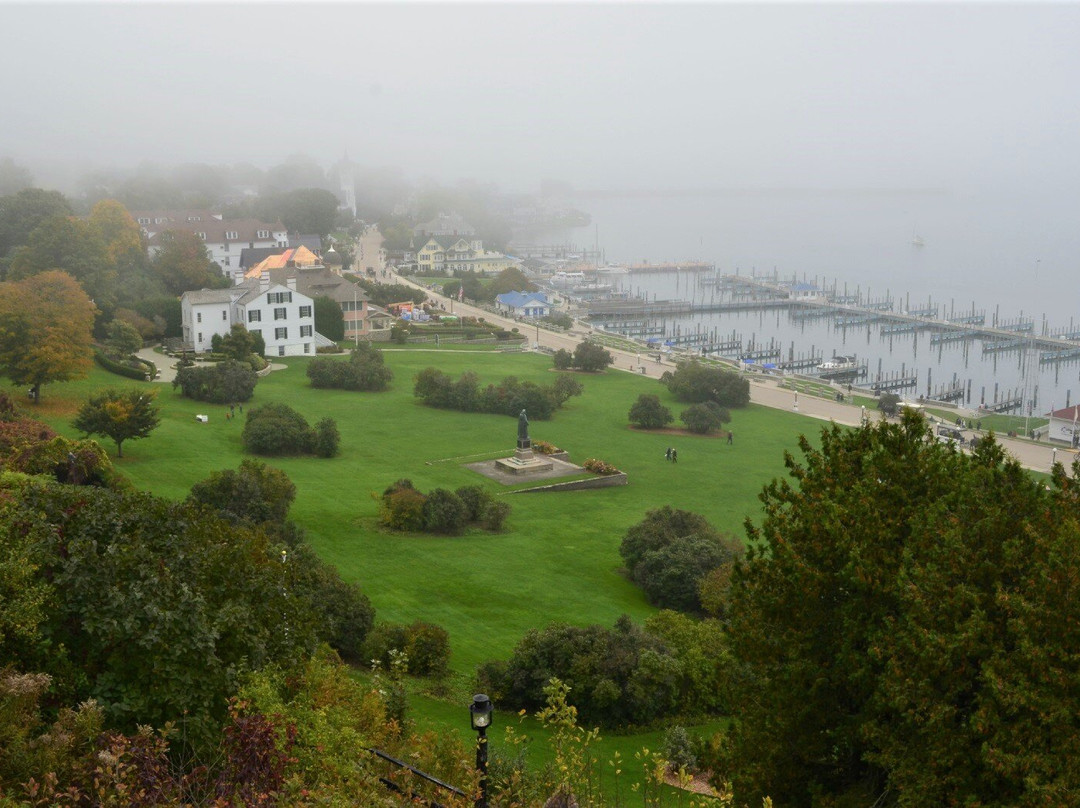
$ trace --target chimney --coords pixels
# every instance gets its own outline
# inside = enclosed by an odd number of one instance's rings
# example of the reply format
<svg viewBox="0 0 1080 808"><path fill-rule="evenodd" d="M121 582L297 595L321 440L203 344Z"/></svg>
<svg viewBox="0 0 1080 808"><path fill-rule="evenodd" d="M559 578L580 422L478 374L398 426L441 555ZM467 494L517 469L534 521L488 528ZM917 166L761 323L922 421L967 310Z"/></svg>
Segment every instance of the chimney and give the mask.
<svg viewBox="0 0 1080 808"><path fill-rule="evenodd" d="M291 276L286 279L286 284L288 289L295 291L296 289L296 284L297 280L295 276Z"/></svg>
<svg viewBox="0 0 1080 808"><path fill-rule="evenodd" d="M260 292L264 293L268 291L270 284L269 272L265 270L261 273L259 280L260 284Z"/></svg>

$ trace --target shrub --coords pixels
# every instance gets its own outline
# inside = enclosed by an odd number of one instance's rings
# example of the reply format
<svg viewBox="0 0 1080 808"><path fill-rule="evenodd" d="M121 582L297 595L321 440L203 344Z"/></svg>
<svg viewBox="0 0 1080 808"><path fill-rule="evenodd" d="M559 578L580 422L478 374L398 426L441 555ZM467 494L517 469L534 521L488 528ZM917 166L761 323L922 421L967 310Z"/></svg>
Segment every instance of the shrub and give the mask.
<svg viewBox="0 0 1080 808"><path fill-rule="evenodd" d="M457 495L449 490L438 488L429 493L423 507L423 517L425 529L430 532L454 535L460 533L469 521L467 507Z"/></svg>
<svg viewBox="0 0 1080 808"><path fill-rule="evenodd" d="M878 403L878 409L887 416L896 416L899 410L899 405L901 400L900 396L895 393L889 392L885 392L881 394Z"/></svg>
<svg viewBox="0 0 1080 808"><path fill-rule="evenodd" d="M140 360L119 360L109 357L100 351L94 350L94 361L103 368L113 373L141 381L145 381L148 375L152 377L155 371L153 366Z"/></svg>
<svg viewBox="0 0 1080 808"><path fill-rule="evenodd" d="M373 628L368 634L361 648L362 659L367 664L375 663L386 669L390 668L392 660L391 651L405 652L408 644L407 627L401 624L380 622L375 624Z"/></svg>
<svg viewBox="0 0 1080 808"><path fill-rule="evenodd" d="M339 450L340 436L335 420L329 417L325 417L316 424L314 432L313 447L314 453L320 457L328 458L336 456Z"/></svg>
<svg viewBox="0 0 1080 808"><path fill-rule="evenodd" d="M648 512L643 521L631 527L624 536L619 549L633 581L643 589L650 602L661 607L696 613L702 612L701 582L710 572L734 560L741 551L741 545L736 539L722 536L700 515L666 507Z"/></svg>
<svg viewBox="0 0 1080 808"><path fill-rule="evenodd" d="M569 375L562 375L555 379L552 388L552 392L557 406L561 406L571 397L581 395L584 390L582 383L577 379Z"/></svg>
<svg viewBox="0 0 1080 808"><path fill-rule="evenodd" d="M532 441L532 447L535 452L546 455L550 455L558 453L562 451L560 448L549 442L540 440Z"/></svg>
<svg viewBox="0 0 1080 808"><path fill-rule="evenodd" d="M306 372L313 387L342 389L358 391L378 391L385 390L393 376L392 371L385 367L382 352L368 342L354 348L348 361L321 357L309 361Z"/></svg>
<svg viewBox="0 0 1080 808"><path fill-rule="evenodd" d="M272 456L281 455L297 455L311 453L314 447L315 437L303 416L287 405L280 403L271 403L248 411L245 425L242 434L242 439L246 451L256 454Z"/></svg>
<svg viewBox="0 0 1080 808"><path fill-rule="evenodd" d="M575 349L573 356L573 366L581 370L591 372L599 372L612 364L614 360L611 353L598 344L584 340Z"/></svg>
<svg viewBox="0 0 1080 808"><path fill-rule="evenodd" d="M749 381L736 372L716 367L707 366L696 360L678 361L675 372L667 371L662 375L660 381L681 401L692 403L712 401L723 407L739 408L747 406L750 399Z"/></svg>
<svg viewBox="0 0 1080 808"><path fill-rule="evenodd" d="M408 672L420 676L431 676L442 678L449 670L450 645L448 632L439 625L417 621L409 625L390 623L378 623L368 635L362 647L362 657L367 664L376 663L389 670L393 662L393 651L406 653Z"/></svg>
<svg viewBox="0 0 1080 808"><path fill-rule="evenodd" d="M570 369L573 365L573 355L565 349L559 348L553 356L554 367L557 369L562 370Z"/></svg>
<svg viewBox="0 0 1080 808"><path fill-rule="evenodd" d="M493 532L497 532L501 530L511 510L509 503L492 500L486 506L481 517L481 524L485 529Z"/></svg>
<svg viewBox="0 0 1080 808"><path fill-rule="evenodd" d="M470 522L480 521L489 503L493 501L491 495L479 486L474 485L460 488L455 492L466 508L467 518Z"/></svg>
<svg viewBox="0 0 1080 808"><path fill-rule="evenodd" d="M426 368L415 376L414 395L430 406L452 409L467 412L481 412L517 416L522 409L526 409L531 420L547 420L569 395L579 394L581 387L575 384L545 387L511 376L504 379L497 385L489 385L480 391L478 376L472 372L465 372L455 381L437 368Z"/></svg>
<svg viewBox="0 0 1080 808"><path fill-rule="evenodd" d="M218 404L241 403L251 400L258 377L248 364L229 359L211 366L203 367L186 366L179 369L173 383L173 388L180 387L183 396L197 400Z"/></svg>
<svg viewBox="0 0 1080 808"><path fill-rule="evenodd" d="M697 757L695 751L695 743L684 727L677 725L671 727L665 732L662 745L662 754L674 771L681 769L689 773L695 772L697 765Z"/></svg>
<svg viewBox="0 0 1080 808"><path fill-rule="evenodd" d="M424 506L426 498L422 493L410 487L397 489L382 496L380 511L380 522L385 526L395 530L415 532L422 531L426 524L424 512Z"/></svg>
<svg viewBox="0 0 1080 808"><path fill-rule="evenodd" d="M442 678L449 672L450 642L448 631L438 625L415 620L406 631L406 650L409 662L409 670L416 675Z"/></svg>
<svg viewBox="0 0 1080 808"><path fill-rule="evenodd" d="M641 394L629 410L628 418L631 422L644 429L658 429L664 427L674 419L671 412L666 406L662 405L657 395L651 394Z"/></svg>
<svg viewBox="0 0 1080 808"><path fill-rule="evenodd" d="M689 431L698 434L707 434L718 429L724 424L730 422L730 413L711 400L703 403L693 405L683 411L680 415L680 419Z"/></svg>

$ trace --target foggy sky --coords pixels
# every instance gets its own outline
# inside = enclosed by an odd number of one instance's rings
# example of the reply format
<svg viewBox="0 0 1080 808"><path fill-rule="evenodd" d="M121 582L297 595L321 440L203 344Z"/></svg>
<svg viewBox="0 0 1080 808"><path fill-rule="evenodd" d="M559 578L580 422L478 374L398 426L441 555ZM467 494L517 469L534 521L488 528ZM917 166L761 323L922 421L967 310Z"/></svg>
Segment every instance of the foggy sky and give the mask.
<svg viewBox="0 0 1080 808"><path fill-rule="evenodd" d="M345 154L369 166L401 166L410 178L476 178L527 191L547 177L566 179L580 188L795 187L936 187L1002 185L1070 187L1080 178L1080 5L873 4L627 5L289 4L0 4L1 154L33 167L45 159L132 167L141 161L275 164L293 152L307 152L325 165Z"/></svg>

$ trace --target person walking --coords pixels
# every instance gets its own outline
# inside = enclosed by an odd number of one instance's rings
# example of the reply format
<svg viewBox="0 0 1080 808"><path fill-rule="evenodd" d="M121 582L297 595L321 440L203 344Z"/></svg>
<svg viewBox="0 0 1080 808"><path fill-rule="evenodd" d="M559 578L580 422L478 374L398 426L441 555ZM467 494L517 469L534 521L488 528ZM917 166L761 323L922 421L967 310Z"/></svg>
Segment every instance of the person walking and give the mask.
<svg viewBox="0 0 1080 808"><path fill-rule="evenodd" d="M673 463L677 463L677 450L673 449L672 448L671 455L671 460Z"/></svg>
<svg viewBox="0 0 1080 808"><path fill-rule="evenodd" d="M666 460L670 462L672 458L672 453L673 451L671 447L667 447L665 455Z"/></svg>
<svg viewBox="0 0 1080 808"><path fill-rule="evenodd" d="M733 443L733 433L729 429L727 437L727 441L728 445L732 445Z"/></svg>

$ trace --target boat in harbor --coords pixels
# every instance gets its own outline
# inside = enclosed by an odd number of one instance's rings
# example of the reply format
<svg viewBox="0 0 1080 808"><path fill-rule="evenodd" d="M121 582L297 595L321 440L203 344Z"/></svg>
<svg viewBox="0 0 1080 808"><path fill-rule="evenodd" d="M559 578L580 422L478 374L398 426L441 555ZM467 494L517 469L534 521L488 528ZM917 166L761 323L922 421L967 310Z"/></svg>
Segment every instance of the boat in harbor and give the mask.
<svg viewBox="0 0 1080 808"><path fill-rule="evenodd" d="M823 362L817 366L817 370L822 371L839 371L855 369L857 366L857 358L853 355L835 355L830 359Z"/></svg>
<svg viewBox="0 0 1080 808"><path fill-rule="evenodd" d="M581 285L585 283L585 277L583 272L579 271L568 271L560 270L551 277L550 282L552 286L560 288L569 288Z"/></svg>

